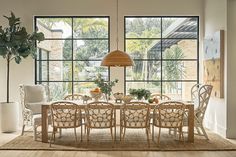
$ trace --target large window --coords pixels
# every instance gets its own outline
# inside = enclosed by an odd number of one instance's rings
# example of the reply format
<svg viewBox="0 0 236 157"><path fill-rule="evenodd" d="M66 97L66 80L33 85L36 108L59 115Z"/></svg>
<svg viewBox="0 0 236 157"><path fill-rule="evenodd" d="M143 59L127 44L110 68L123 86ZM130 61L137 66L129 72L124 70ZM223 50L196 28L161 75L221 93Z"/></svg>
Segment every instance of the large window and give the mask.
<svg viewBox="0 0 236 157"><path fill-rule="evenodd" d="M49 85L51 92L51 97L54 100L62 99L66 93L88 93L91 88L95 87L93 81L97 73L101 73L106 80L108 80L108 68L102 67L100 66L101 60L109 51L109 17L45 17L35 17L35 23L38 30L44 33L46 39L42 42L38 44L38 53L36 61L36 84L45 84Z"/></svg>
<svg viewBox="0 0 236 157"><path fill-rule="evenodd" d="M199 53L199 17L131 17L127 16L125 19L125 51L131 55L135 62L135 66L126 68L125 84L126 94L130 88L143 88L148 89L153 93L159 93L166 94L175 99L190 99L190 90L193 85L198 82L199 71L199 67L198 63L199 59L198 55Z"/></svg>

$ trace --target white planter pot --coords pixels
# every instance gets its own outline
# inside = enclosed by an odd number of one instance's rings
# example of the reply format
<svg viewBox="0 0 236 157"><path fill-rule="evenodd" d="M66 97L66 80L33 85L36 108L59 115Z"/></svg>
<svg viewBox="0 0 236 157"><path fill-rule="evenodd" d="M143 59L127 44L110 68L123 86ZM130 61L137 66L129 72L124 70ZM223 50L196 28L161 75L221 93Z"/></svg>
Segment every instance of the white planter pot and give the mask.
<svg viewBox="0 0 236 157"><path fill-rule="evenodd" d="M1 118L0 116L1 122L1 131L4 132L8 133L17 131L18 125L19 119L18 121L19 104L16 102L11 102L7 103L5 102L1 102L0 105L0 110Z"/></svg>

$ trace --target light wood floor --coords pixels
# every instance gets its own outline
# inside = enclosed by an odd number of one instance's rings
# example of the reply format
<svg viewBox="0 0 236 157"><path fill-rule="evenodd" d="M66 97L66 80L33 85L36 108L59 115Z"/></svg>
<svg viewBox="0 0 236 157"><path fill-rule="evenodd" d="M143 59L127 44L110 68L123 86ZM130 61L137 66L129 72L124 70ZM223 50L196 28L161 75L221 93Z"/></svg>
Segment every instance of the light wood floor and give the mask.
<svg viewBox="0 0 236 157"><path fill-rule="evenodd" d="M75 156L82 157L236 157L236 151L9 151L3 150L1 151L0 152L0 157L77 157ZM2 145L19 135L19 132L12 134L6 134L0 133L0 145ZM236 143L236 140L230 140L235 143Z"/></svg>

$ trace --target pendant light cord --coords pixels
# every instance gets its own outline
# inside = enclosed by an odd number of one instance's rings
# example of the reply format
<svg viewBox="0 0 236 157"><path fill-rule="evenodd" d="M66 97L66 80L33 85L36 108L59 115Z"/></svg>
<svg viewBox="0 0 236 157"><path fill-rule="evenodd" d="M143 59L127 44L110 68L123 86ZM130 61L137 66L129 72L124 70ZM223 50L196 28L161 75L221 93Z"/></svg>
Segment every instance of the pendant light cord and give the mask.
<svg viewBox="0 0 236 157"><path fill-rule="evenodd" d="M119 43L118 34L118 0L116 0L117 5L116 10L116 37L117 51L118 49L118 41Z"/></svg>

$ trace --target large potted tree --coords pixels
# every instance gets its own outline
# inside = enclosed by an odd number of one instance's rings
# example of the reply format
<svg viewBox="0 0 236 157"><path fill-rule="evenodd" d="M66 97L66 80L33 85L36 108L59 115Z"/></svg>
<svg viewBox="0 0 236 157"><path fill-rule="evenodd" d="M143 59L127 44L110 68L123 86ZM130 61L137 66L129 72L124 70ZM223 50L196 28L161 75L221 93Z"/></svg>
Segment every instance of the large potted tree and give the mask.
<svg viewBox="0 0 236 157"><path fill-rule="evenodd" d="M10 65L11 61L15 61L18 64L20 64L23 58L30 56L34 58L35 58L36 54L36 43L41 41L44 40L44 35L43 33L39 33L36 31L31 34L27 33L26 28L21 26L20 19L20 18L15 17L14 13L12 11L10 17L4 16L8 21L8 26L4 28L0 25L0 56L2 56L6 61L6 73L7 80L6 85L6 102L2 102L0 103L1 111L1 126L2 132L13 132L17 130L18 118L18 108L19 104L16 102L12 102L9 100L10 96L9 93L10 93L9 89L10 77Z"/></svg>

